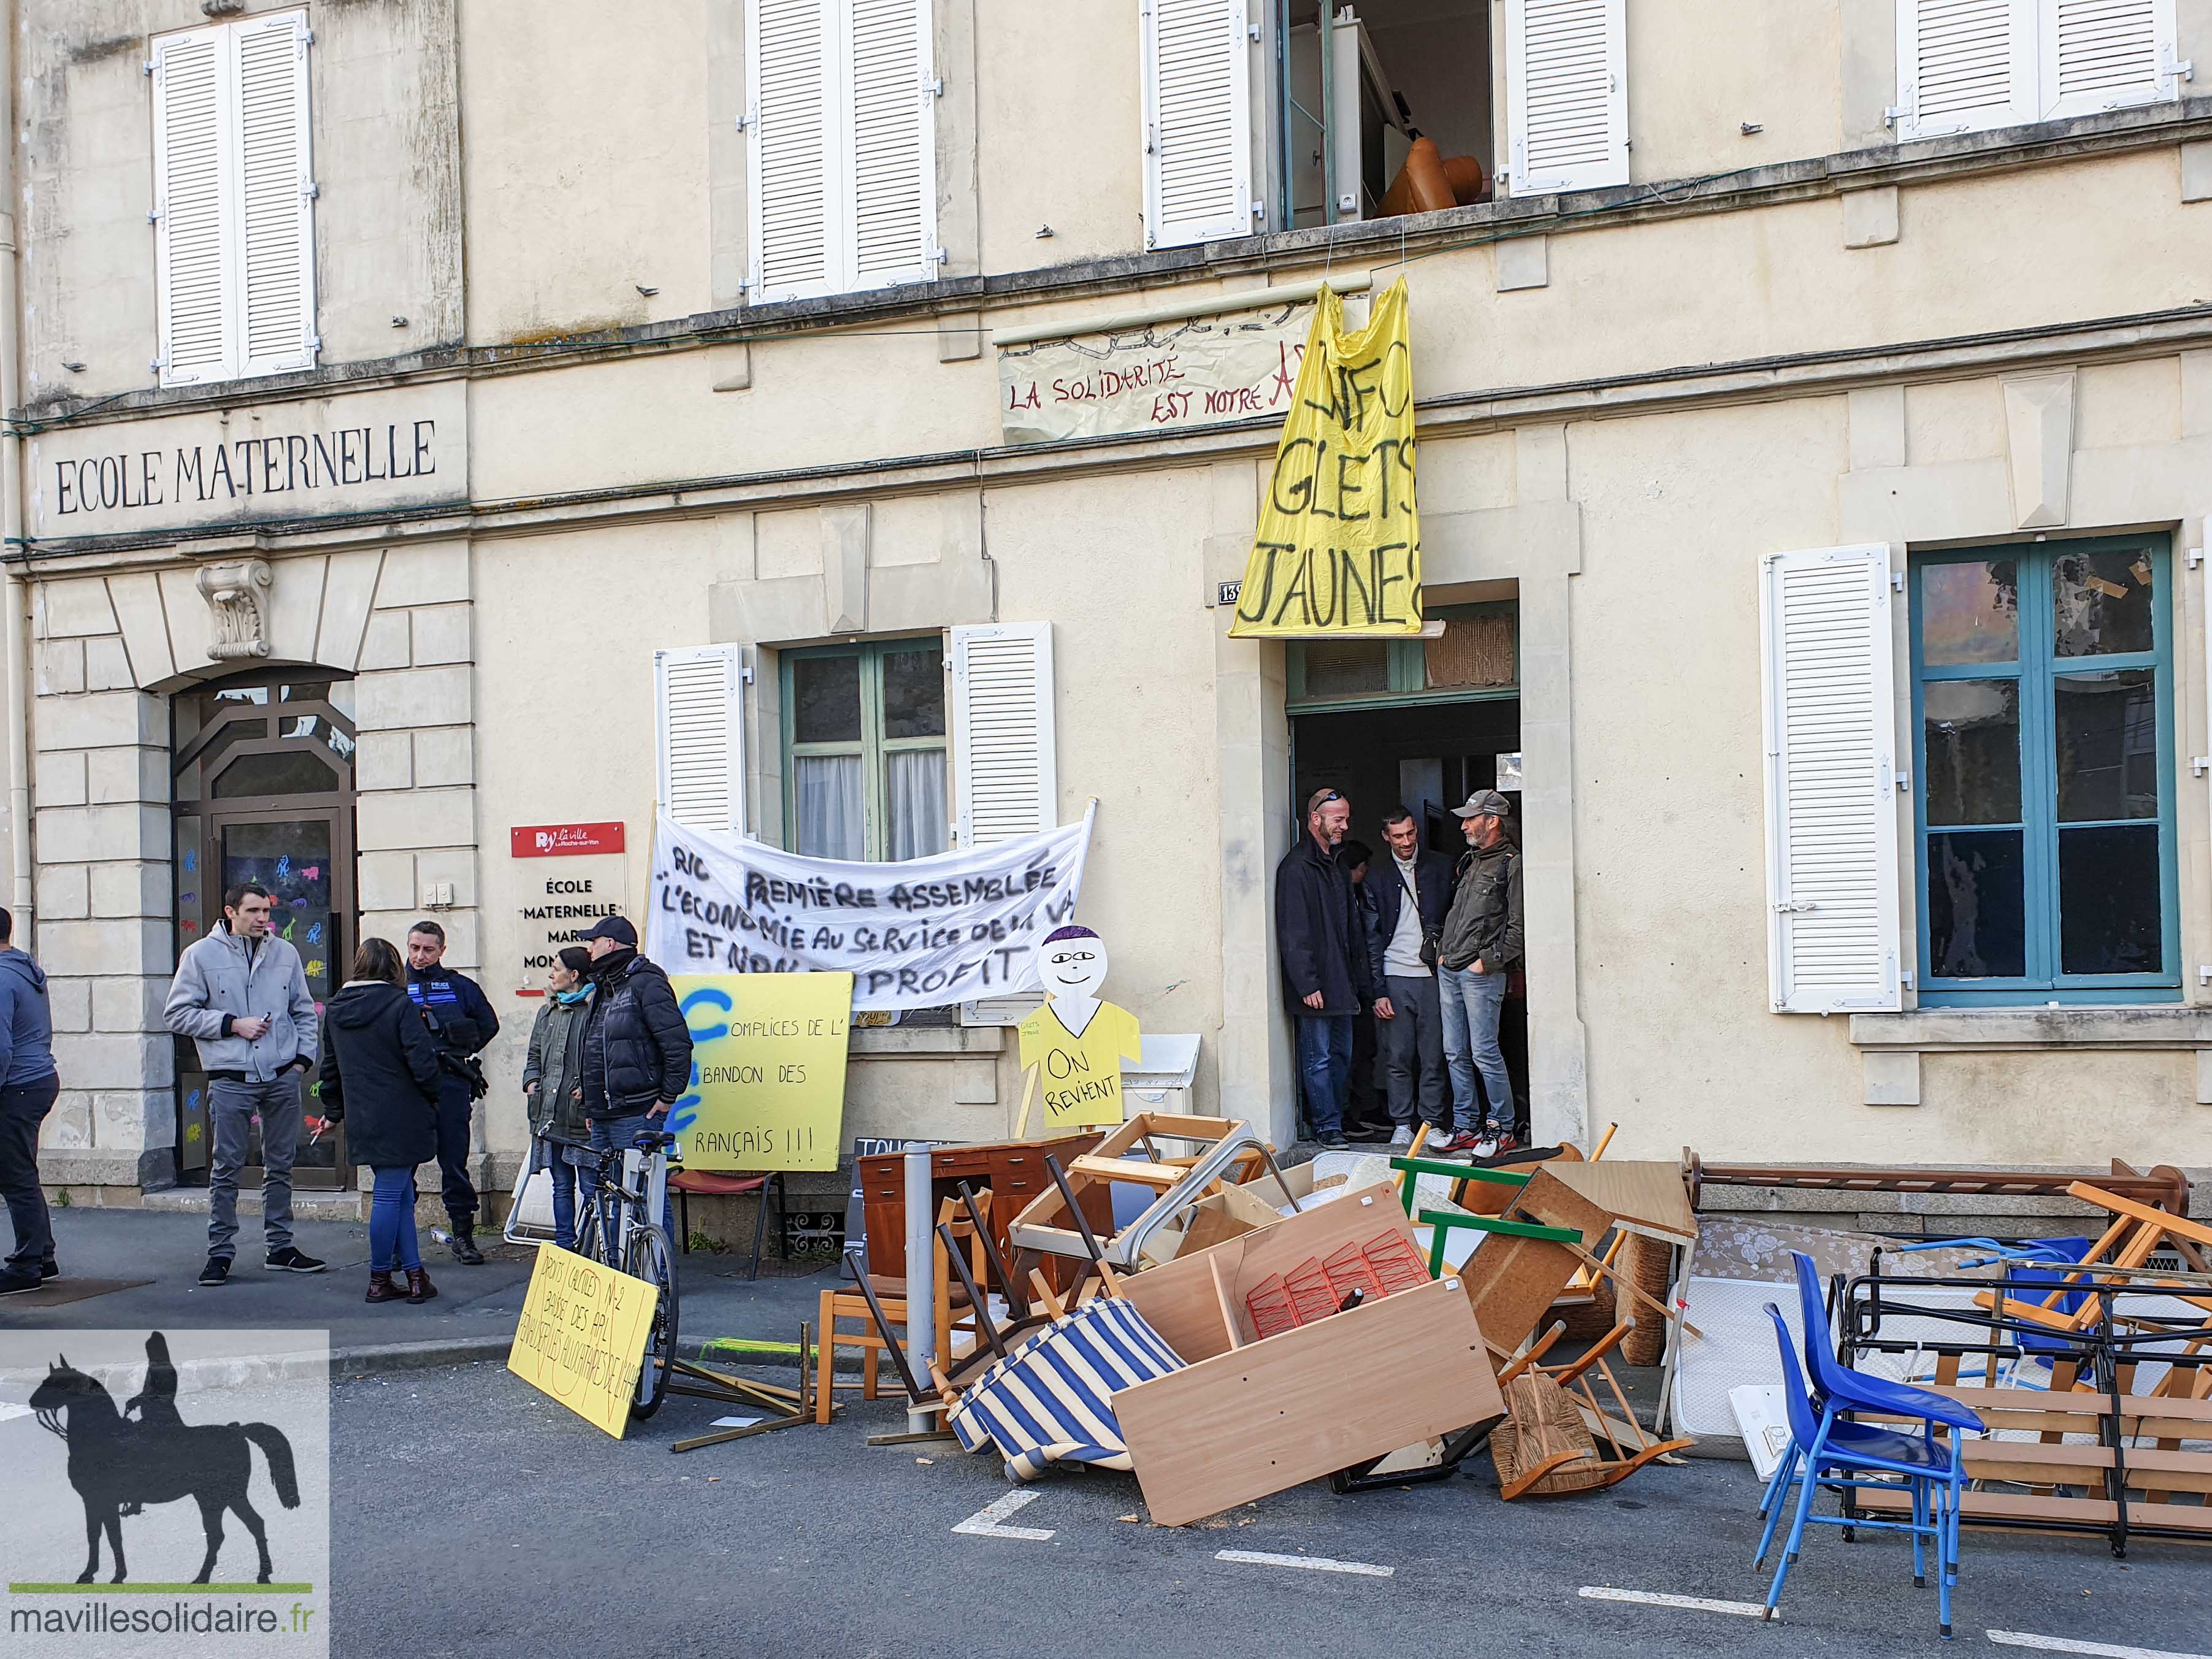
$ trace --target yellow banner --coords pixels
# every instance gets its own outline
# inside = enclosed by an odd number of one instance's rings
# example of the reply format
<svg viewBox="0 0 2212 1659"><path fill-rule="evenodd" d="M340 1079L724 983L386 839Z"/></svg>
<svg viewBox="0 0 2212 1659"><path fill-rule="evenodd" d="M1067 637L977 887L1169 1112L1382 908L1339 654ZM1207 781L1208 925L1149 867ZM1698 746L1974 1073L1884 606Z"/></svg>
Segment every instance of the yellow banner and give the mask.
<svg viewBox="0 0 2212 1659"><path fill-rule="evenodd" d="M618 1439L624 1435L657 1301L658 1287L547 1243L540 1247L507 1361L508 1370Z"/></svg>
<svg viewBox="0 0 2212 1659"><path fill-rule="evenodd" d="M1422 626L1422 591L1407 290L1402 276L1375 302L1368 326L1354 334L1344 333L1340 298L1325 288L1321 295L1230 629L1232 637L1363 636L1416 637Z"/></svg>
<svg viewBox="0 0 2212 1659"><path fill-rule="evenodd" d="M670 1114L668 1129L680 1139L684 1168L708 1171L829 1170L836 1167L854 991L851 972L674 975L671 982L694 1040L692 1085Z"/></svg>

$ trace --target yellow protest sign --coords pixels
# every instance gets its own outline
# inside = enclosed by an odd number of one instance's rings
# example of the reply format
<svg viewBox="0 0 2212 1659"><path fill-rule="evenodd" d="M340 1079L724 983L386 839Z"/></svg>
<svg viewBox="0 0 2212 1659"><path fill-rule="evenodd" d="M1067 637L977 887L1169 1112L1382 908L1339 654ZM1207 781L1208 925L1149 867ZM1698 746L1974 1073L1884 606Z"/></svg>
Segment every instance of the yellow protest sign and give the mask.
<svg viewBox="0 0 2212 1659"><path fill-rule="evenodd" d="M854 976L849 972L673 975L671 982L694 1042L691 1086L670 1113L667 1129L679 1137L685 1168L713 1171L834 1170L837 1163Z"/></svg>
<svg viewBox="0 0 2212 1659"><path fill-rule="evenodd" d="M508 1370L618 1439L624 1435L658 1298L658 1287L550 1244L540 1247L508 1358Z"/></svg>
<svg viewBox="0 0 2212 1659"><path fill-rule="evenodd" d="M1421 631L1423 603L1407 289L1402 276L1374 305L1369 325L1356 333L1344 333L1340 298L1325 288L1321 295L1238 596L1231 637L1344 635L1415 637Z"/></svg>
<svg viewBox="0 0 2212 1659"><path fill-rule="evenodd" d="M1134 1015L1112 1003L1095 1002L1082 1029L1072 1030L1064 1021L1057 1002L1048 1001L1029 1015L1017 1028L1023 1069L1036 1067L1045 1113L1044 1133L1048 1137L1081 1127L1118 1126L1125 1120L1121 1061L1141 1060L1140 1030Z"/></svg>

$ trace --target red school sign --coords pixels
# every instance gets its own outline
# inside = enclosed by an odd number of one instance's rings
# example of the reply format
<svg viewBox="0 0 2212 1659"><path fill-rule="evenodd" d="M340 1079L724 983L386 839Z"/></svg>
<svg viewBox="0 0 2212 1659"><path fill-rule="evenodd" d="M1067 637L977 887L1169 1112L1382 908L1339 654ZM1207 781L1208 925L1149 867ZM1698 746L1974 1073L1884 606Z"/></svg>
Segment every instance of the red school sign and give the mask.
<svg viewBox="0 0 2212 1659"><path fill-rule="evenodd" d="M624 853L624 825L621 821L514 827L511 831L511 854L517 858Z"/></svg>

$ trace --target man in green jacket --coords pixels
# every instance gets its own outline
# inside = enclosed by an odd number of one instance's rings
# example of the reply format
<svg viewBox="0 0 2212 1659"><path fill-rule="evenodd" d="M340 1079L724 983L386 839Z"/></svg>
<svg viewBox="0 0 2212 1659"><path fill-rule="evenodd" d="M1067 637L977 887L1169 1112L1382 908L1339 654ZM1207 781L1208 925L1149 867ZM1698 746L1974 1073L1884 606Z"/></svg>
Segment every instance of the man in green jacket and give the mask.
<svg viewBox="0 0 2212 1659"><path fill-rule="evenodd" d="M1462 861L1454 896L1442 933L1438 965L1444 1044L1455 1108L1455 1133L1437 1150L1488 1158L1516 1146L1515 1099L1498 1035L1509 975L1523 962L1522 888L1520 854L1505 833L1510 807L1499 791L1481 789L1455 810L1471 850ZM1478 1120L1476 1085L1480 1073L1486 1110Z"/></svg>
<svg viewBox="0 0 2212 1659"><path fill-rule="evenodd" d="M589 952L579 945L562 948L549 971L549 994L529 1036L522 1082L530 1125L538 1144L533 1153L550 1168L556 1244L564 1250L575 1249L577 1199L580 1188L588 1202L591 1176L574 1159L589 1147L590 1133L583 1101L583 1042L592 988L588 977Z"/></svg>

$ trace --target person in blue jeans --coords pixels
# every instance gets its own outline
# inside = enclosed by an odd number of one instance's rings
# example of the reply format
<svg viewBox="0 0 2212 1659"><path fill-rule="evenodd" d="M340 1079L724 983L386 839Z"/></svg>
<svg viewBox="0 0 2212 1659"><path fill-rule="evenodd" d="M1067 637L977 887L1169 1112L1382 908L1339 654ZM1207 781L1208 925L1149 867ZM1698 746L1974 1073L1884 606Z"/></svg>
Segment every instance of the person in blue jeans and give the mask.
<svg viewBox="0 0 2212 1659"><path fill-rule="evenodd" d="M549 1170L556 1243L559 1249L574 1250L579 1190L588 1205L592 1175L580 1164L592 1142L583 1098L582 1056L592 989L588 978L590 958L586 948L571 945L559 951L548 971L548 995L529 1036L521 1085L534 1141L533 1159Z"/></svg>
<svg viewBox="0 0 2212 1659"><path fill-rule="evenodd" d="M665 970L638 953L636 932L626 918L610 915L580 936L591 957L592 995L583 1041L582 1068L584 1103L592 1150L617 1155L608 1172L618 1173L619 1158L642 1132L665 1130L668 1113L690 1086L693 1047L690 1033ZM668 1224L665 1211L653 1218L665 1231Z"/></svg>
<svg viewBox="0 0 2212 1659"><path fill-rule="evenodd" d="M1277 866L1274 893L1277 944L1285 1007L1296 1026L1298 1062L1311 1134L1324 1149L1340 1150L1348 1146L1342 1126L1352 1062L1354 1017L1372 1000L1364 927L1348 875L1335 855L1351 820L1351 804L1335 789L1316 791L1307 800L1304 834Z"/></svg>
<svg viewBox="0 0 2212 1659"><path fill-rule="evenodd" d="M321 1102L331 1121L346 1121L351 1156L374 1171L369 1230L370 1269L366 1300L375 1304L401 1300L420 1304L438 1294L422 1264L416 1221L416 1168L438 1153L440 1060L430 1030L406 994L404 969L398 949L388 941L370 937L356 951L350 976L330 1002L320 1036ZM404 1289L394 1282L394 1273L404 1274Z"/></svg>
<svg viewBox="0 0 2212 1659"><path fill-rule="evenodd" d="M0 1192L11 1218L15 1245L0 1268L0 1296L30 1291L58 1274L50 1216L39 1179L37 1152L41 1124L58 1097L58 1077L52 1053L52 1018L44 973L29 955L12 944L12 914L0 908Z"/></svg>
<svg viewBox="0 0 2212 1659"><path fill-rule="evenodd" d="M1455 810L1470 849L1462 864L1440 943L1438 975L1445 1050L1455 1102L1456 1132L1435 1150L1487 1158L1516 1146L1515 1097L1498 1039L1500 1018L1510 975L1523 961L1523 923L1521 861L1505 829L1511 809L1505 797L1496 790L1481 790ZM1477 1077L1482 1091L1478 1107Z"/></svg>

